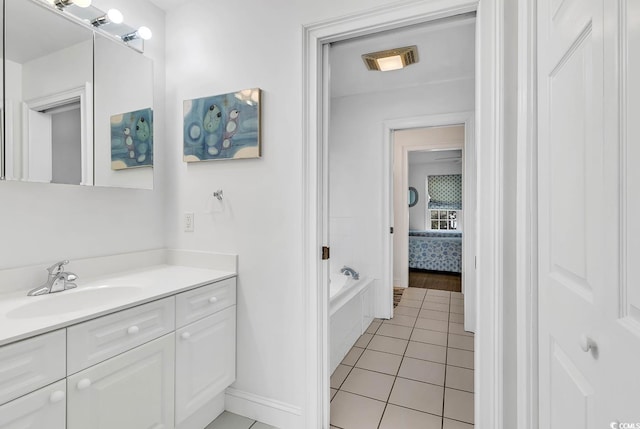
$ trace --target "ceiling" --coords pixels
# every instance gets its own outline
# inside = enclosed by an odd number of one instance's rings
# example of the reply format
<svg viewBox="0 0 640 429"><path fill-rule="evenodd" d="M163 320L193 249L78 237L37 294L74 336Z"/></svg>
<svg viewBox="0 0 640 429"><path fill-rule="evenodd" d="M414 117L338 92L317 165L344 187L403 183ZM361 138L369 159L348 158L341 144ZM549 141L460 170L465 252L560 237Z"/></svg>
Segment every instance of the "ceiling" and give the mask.
<svg viewBox="0 0 640 429"><path fill-rule="evenodd" d="M160 8L164 10L169 10L177 7L191 0L149 0L153 3Z"/></svg>
<svg viewBox="0 0 640 429"><path fill-rule="evenodd" d="M469 13L413 26L340 42L332 43L330 51L331 81L331 97L337 97L374 92L380 92L413 87L438 82L473 78L475 74L475 13ZM384 72L366 70L361 54L417 44L419 62L400 70Z"/></svg>
<svg viewBox="0 0 640 429"><path fill-rule="evenodd" d="M448 162L455 162L461 159L462 151L458 149L456 150L442 150L420 151L410 151L408 154L408 161L410 165L417 164Z"/></svg>

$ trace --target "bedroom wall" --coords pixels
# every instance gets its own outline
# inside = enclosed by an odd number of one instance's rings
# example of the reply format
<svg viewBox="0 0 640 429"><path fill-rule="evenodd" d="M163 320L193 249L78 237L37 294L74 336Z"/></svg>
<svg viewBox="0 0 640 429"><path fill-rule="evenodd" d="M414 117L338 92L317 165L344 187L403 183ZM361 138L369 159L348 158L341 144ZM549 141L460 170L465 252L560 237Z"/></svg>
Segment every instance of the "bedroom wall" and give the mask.
<svg viewBox="0 0 640 429"><path fill-rule="evenodd" d="M432 175L462 174L462 164L454 162L411 163L412 151L409 154L408 182L410 187L415 187L418 191L419 197L418 204L409 208L409 229L429 229L429 225L425 224L427 199L426 180L427 176ZM458 211L459 218L458 229L462 229L462 211Z"/></svg>

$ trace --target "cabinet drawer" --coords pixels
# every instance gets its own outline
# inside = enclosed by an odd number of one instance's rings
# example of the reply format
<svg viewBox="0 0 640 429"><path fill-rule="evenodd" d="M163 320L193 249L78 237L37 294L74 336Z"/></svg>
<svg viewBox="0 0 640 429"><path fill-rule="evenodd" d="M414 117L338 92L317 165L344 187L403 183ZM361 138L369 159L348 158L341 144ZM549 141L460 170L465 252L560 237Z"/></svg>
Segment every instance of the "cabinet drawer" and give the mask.
<svg viewBox="0 0 640 429"><path fill-rule="evenodd" d="M66 425L66 383L64 379L53 384L31 393L4 405L0 406L0 428L40 429L44 428L51 429L65 429Z"/></svg>
<svg viewBox="0 0 640 429"><path fill-rule="evenodd" d="M181 327L226 308L236 304L236 278L231 278L176 295L176 326Z"/></svg>
<svg viewBox="0 0 640 429"><path fill-rule="evenodd" d="M0 405L25 394L33 391L65 377L65 362L66 340L64 329L0 347Z"/></svg>
<svg viewBox="0 0 640 429"><path fill-rule="evenodd" d="M73 326L67 329L68 344L67 363L67 374L72 374L173 331L175 327L175 317L174 298L170 297L99 318Z"/></svg>

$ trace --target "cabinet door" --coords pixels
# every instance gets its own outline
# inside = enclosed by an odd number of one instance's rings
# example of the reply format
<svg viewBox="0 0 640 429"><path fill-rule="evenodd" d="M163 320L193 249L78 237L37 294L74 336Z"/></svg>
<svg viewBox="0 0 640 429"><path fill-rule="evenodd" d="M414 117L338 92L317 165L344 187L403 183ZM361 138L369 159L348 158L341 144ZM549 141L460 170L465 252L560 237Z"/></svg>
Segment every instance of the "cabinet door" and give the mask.
<svg viewBox="0 0 640 429"><path fill-rule="evenodd" d="M67 429L161 429L173 429L174 413L174 366L175 338L173 333L155 340L68 377L68 400Z"/></svg>
<svg viewBox="0 0 640 429"><path fill-rule="evenodd" d="M65 429L65 393L66 384L64 380L58 382L10 402L0 407L0 429Z"/></svg>
<svg viewBox="0 0 640 429"><path fill-rule="evenodd" d="M219 394L235 380L236 345L235 341L236 327L236 305L210 316L176 331L176 424L178 425Z"/></svg>

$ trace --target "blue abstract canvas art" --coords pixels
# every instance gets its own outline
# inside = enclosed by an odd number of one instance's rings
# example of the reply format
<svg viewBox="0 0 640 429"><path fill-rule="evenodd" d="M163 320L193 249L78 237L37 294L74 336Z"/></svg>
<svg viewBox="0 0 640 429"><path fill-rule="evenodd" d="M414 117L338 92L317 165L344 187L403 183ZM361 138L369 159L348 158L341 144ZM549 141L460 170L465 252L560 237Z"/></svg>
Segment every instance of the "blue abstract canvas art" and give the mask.
<svg viewBox="0 0 640 429"><path fill-rule="evenodd" d="M260 102L261 90L256 88L230 93L184 101L184 146L183 159L187 162L248 158L259 158L261 154L260 133Z"/></svg>
<svg viewBox="0 0 640 429"><path fill-rule="evenodd" d="M119 170L142 167L149 167L153 166L153 111L149 108L139 110L111 116L111 166L113 170Z"/></svg>

